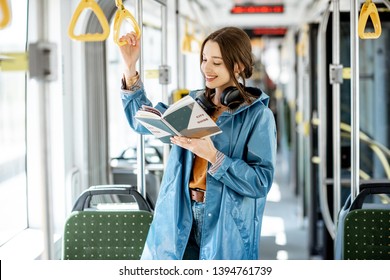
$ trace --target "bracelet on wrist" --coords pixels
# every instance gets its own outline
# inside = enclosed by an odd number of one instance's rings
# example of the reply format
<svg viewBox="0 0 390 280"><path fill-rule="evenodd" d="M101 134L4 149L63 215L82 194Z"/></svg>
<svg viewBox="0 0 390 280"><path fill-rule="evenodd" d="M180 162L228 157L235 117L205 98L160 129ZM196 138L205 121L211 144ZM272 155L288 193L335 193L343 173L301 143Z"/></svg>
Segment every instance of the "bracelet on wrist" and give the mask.
<svg viewBox="0 0 390 280"><path fill-rule="evenodd" d="M124 79L126 80L126 88L129 89L131 87L138 81L139 77L138 71L137 73L136 71L136 75L132 77Z"/></svg>

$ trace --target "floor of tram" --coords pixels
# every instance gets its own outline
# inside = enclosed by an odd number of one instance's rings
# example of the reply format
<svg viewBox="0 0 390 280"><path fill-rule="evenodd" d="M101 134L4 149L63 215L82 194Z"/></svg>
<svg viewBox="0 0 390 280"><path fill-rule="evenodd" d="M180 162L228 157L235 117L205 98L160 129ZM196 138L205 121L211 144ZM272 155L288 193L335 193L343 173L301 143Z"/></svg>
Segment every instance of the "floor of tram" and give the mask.
<svg viewBox="0 0 390 280"><path fill-rule="evenodd" d="M301 214L299 199L294 193L294 189L289 178L288 165L289 160L279 152L277 160L274 183L268 195L262 225L262 234L260 244L260 259L265 260L305 260L309 259L308 250L308 236L306 223Z"/></svg>

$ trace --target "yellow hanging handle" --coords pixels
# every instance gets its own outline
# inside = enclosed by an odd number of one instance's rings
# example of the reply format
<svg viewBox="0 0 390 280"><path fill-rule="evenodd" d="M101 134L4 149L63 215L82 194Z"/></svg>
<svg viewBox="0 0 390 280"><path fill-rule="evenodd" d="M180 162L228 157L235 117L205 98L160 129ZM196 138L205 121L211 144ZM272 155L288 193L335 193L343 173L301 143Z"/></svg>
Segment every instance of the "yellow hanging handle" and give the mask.
<svg viewBox="0 0 390 280"><path fill-rule="evenodd" d="M358 33L360 38L363 39L376 39L380 36L382 31L381 26L381 24L377 8L376 7L372 0L367 0L363 5L359 16L358 27ZM374 27L374 32L365 32L365 29L367 22L369 15L371 19Z"/></svg>
<svg viewBox="0 0 390 280"><path fill-rule="evenodd" d="M186 20L185 24L185 28L184 35L182 43L182 47L181 49L183 53L190 53L195 52L198 50L193 50L193 42L195 42L197 47L198 45L200 50L202 43L202 42L195 37L194 32L195 31L190 32L188 26L188 20Z"/></svg>
<svg viewBox="0 0 390 280"><path fill-rule="evenodd" d="M185 32L184 37L182 43L182 52L191 52L192 50L191 46L192 40L192 35L189 33L188 28L188 22L186 19L185 26Z"/></svg>
<svg viewBox="0 0 390 280"><path fill-rule="evenodd" d="M10 15L10 9L7 0L0 0L0 13L2 16L2 18L0 20L0 29L2 29L6 27L9 24L11 16Z"/></svg>
<svg viewBox="0 0 390 280"><path fill-rule="evenodd" d="M139 26L133 15L124 7L121 0L115 0L117 8L118 8L115 15L114 22L114 41L118 46L122 46L128 43L125 41L119 41L120 32L120 28L124 19L128 20L133 26L134 30L137 36L137 39L139 39L141 35L141 31Z"/></svg>
<svg viewBox="0 0 390 280"><path fill-rule="evenodd" d="M110 30L108 22L103 12L98 4L93 0L82 0L77 7L72 17L68 30L68 36L72 39L82 41L104 41L109 35ZM81 13L85 9L90 9L94 12L98 19L104 32L94 34L90 33L77 35L74 34L74 29L78 19Z"/></svg>

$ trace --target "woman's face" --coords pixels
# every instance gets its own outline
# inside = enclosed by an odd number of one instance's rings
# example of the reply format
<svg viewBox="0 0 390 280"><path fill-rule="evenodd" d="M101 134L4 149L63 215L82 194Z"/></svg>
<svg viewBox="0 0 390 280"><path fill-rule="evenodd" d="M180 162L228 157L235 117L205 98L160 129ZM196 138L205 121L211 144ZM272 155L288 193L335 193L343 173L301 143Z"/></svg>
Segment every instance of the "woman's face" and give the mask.
<svg viewBox="0 0 390 280"><path fill-rule="evenodd" d="M206 86L211 89L221 88L222 90L228 86L233 85L233 81L231 79L228 71L223 61L219 45L215 42L208 40L204 46L202 57L201 69L203 73L205 78Z"/></svg>

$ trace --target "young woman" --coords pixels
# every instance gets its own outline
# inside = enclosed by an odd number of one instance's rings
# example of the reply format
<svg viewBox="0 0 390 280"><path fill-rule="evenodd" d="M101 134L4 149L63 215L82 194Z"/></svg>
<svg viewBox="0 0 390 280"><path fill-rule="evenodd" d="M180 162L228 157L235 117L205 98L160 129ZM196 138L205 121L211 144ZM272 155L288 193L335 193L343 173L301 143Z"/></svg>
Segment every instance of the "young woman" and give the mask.
<svg viewBox="0 0 390 280"><path fill-rule="evenodd" d="M205 89L190 92L191 96L202 102L223 132L208 138L199 139L182 137L171 137L172 147L164 174L154 214L153 222L150 228L143 253L142 259L258 259L262 219L267 196L273 181L276 150L276 131L274 117L268 106L268 96L259 89L245 86L245 80L252 75L253 61L250 38L240 28L226 27L211 33L203 42L200 55L201 71L205 80ZM124 109L130 126L137 132L145 134L150 133L139 123L133 117L142 104L152 105L145 94L143 85L137 74L135 66L139 57L140 43L133 32L119 39L128 43L120 48L126 67L122 83L122 97ZM156 107L162 112L168 107L160 102Z"/></svg>

